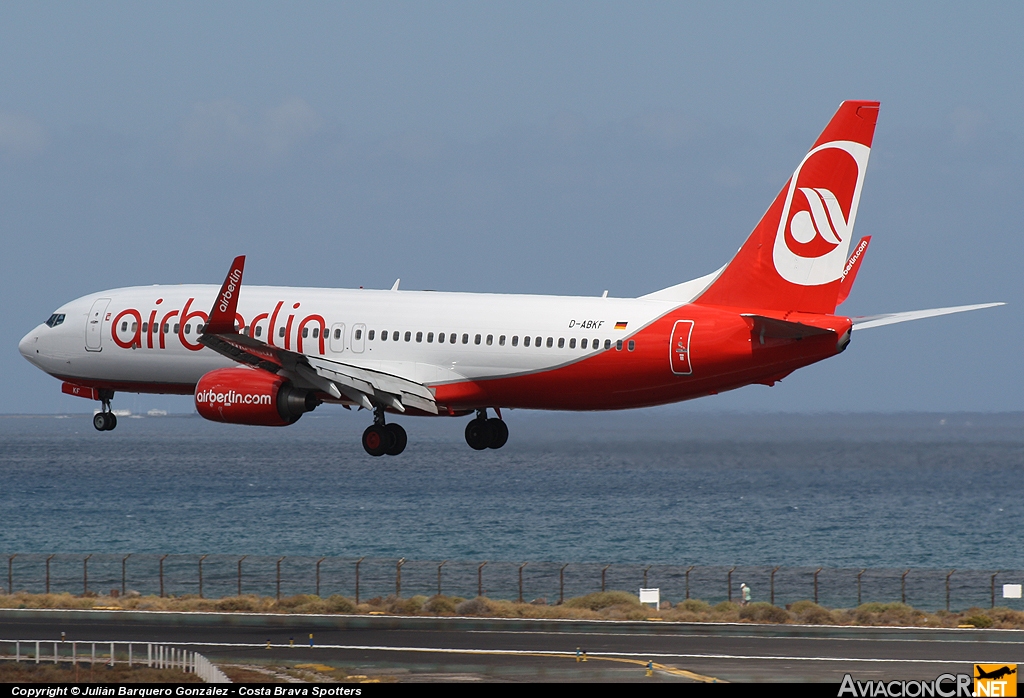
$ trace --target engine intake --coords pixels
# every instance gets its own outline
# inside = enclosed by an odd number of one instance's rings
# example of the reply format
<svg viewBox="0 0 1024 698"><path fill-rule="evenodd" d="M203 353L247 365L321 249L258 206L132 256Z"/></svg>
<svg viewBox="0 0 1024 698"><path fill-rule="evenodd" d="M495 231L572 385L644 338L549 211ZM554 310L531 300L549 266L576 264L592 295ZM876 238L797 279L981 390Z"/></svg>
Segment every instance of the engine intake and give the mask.
<svg viewBox="0 0 1024 698"><path fill-rule="evenodd" d="M215 369L204 375L197 384L195 395L196 408L200 415L209 420L227 423L266 426L284 426L295 423L303 414L316 408L320 403L313 391L297 388L284 378L260 369L241 367Z"/></svg>

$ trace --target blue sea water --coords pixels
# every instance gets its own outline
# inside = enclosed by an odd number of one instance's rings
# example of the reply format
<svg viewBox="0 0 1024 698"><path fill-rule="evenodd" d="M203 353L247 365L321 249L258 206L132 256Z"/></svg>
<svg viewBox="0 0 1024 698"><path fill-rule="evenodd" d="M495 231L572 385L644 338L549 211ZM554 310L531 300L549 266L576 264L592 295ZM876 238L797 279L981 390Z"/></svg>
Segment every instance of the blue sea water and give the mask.
<svg viewBox="0 0 1024 698"><path fill-rule="evenodd" d="M191 553L471 560L667 563L671 564L1024 569L1019 529L1024 513L1024 414L754 415L694 413L679 408L614 414L508 413L512 436L502 451L474 452L462 440L464 420L408 418L409 448L399 457L369 458L358 445L366 414L310 414L288 429L265 429L212 424L194 416L123 419L114 433L95 433L88 417L0 417L0 553Z"/></svg>

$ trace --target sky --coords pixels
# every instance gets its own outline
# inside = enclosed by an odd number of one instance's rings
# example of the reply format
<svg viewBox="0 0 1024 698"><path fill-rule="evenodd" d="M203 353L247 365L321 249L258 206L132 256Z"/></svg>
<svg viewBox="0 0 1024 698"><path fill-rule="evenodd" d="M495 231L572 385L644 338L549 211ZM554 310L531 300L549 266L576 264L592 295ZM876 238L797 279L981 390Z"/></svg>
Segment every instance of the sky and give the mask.
<svg viewBox="0 0 1024 698"><path fill-rule="evenodd" d="M17 354L17 341L63 302L102 289L153 283L220 283L232 257L247 254L246 283L306 286L391 287L487 292L635 296L706 274L731 258L843 99L880 99L881 109L855 233L874 236L852 294L839 312L858 315L1003 300L1006 307L858 332L846 353L797 372L772 388L756 386L690 403L684 409L758 411L1024 411L1022 294L1018 267L1024 256L1024 42L1024 4L515 2L476 3L188 3L0 3L0 271L0 366L6 376L0 413L55 413L91 409ZM125 398L120 406L191 411L188 397Z"/></svg>

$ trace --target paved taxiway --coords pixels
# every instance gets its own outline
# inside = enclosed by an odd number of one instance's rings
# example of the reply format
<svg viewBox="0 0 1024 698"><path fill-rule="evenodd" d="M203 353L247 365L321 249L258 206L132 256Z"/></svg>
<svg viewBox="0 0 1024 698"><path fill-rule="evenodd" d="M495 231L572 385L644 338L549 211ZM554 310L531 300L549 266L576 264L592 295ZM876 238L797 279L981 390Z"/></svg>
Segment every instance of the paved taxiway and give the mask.
<svg viewBox="0 0 1024 698"><path fill-rule="evenodd" d="M664 680L789 681L840 681L846 672L858 680L932 679L942 673L970 673L973 663L1024 663L1024 631L825 627L816 626L479 619L450 619L378 616L326 616L30 610L0 610L0 640L54 640L64 632L68 641L168 642L198 650L216 662L316 662L356 669L361 673L384 672L425 679L438 674L501 680L642 680L648 659L665 668L655 677ZM584 664L574 661L577 647L587 651L590 661ZM308 634L313 633L315 647L308 647Z"/></svg>

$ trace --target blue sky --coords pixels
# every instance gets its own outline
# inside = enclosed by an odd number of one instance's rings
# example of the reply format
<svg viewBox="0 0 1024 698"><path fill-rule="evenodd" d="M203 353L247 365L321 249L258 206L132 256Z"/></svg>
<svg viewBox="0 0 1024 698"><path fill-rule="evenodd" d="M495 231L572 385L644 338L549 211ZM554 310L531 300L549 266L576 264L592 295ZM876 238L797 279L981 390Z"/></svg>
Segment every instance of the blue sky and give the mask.
<svg viewBox="0 0 1024 698"><path fill-rule="evenodd" d="M841 311L864 314L998 300L1008 307L858 333L846 354L795 374L773 388L752 387L692 404L700 410L1022 410L1024 390L1017 349L1024 344L1019 263L1024 256L1024 125L1023 6L1018 4L864 3L707 3L219 3L6 3L0 8L0 307L4 412L51 412L89 409L17 355L16 341L63 301L106 288L144 283L220 282L233 255L246 253L248 283L387 288L400 276L403 288L633 296L701 275L722 265L740 245L842 99L879 99L882 105L856 233L874 236L855 290ZM188 398L146 397L135 406L189 410Z"/></svg>

